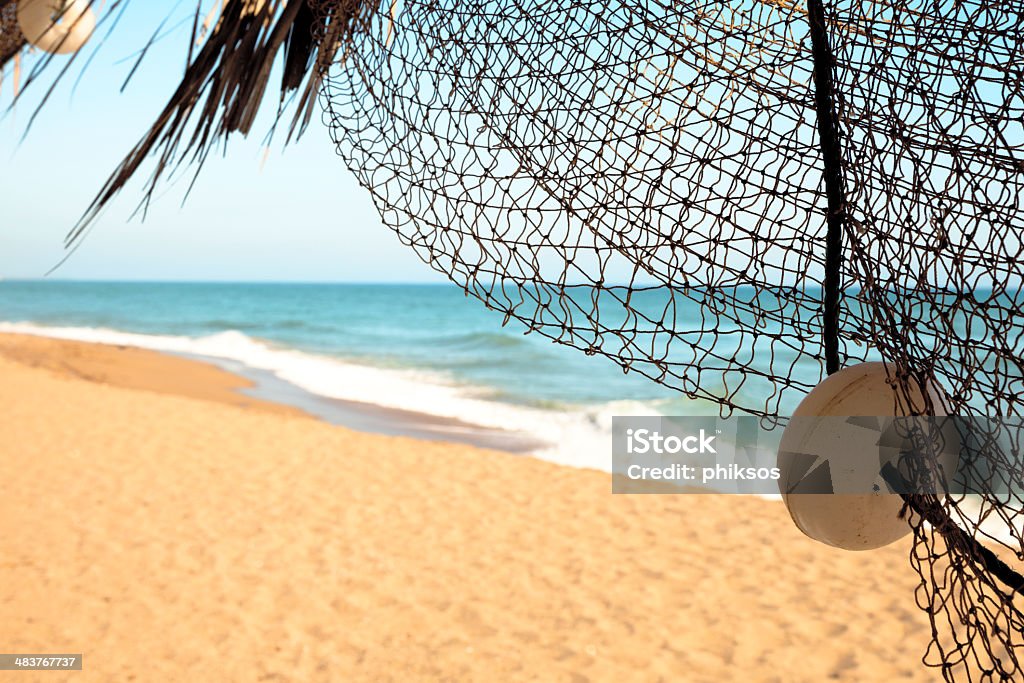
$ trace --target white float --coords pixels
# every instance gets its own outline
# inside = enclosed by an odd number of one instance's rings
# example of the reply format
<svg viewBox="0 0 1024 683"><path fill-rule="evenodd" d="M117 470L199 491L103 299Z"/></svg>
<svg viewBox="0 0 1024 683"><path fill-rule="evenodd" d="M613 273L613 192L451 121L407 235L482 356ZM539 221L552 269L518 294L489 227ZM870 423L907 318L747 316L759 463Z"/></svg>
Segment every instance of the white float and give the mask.
<svg viewBox="0 0 1024 683"><path fill-rule="evenodd" d="M19 28L30 44L44 51L56 54L68 54L78 51L90 38L96 27L96 17L90 6L89 0L18 0L16 12Z"/></svg>
<svg viewBox="0 0 1024 683"><path fill-rule="evenodd" d="M806 535L825 544L849 550L868 550L888 545L911 532L907 522L898 518L903 502L900 496L889 492L880 474L879 430L834 418L841 417L892 417L897 415L894 389L887 381L886 369L881 362L859 364L843 369L826 378L802 400L783 434L779 447L780 491L794 523ZM827 461L834 493L789 493L807 473ZM944 399L936 387L929 386L928 391L937 415L946 415ZM942 468L956 469L956 453L943 457ZM806 454L795 460L781 454ZM808 468L807 463L816 456L816 464ZM863 425L870 425L871 420L862 420Z"/></svg>

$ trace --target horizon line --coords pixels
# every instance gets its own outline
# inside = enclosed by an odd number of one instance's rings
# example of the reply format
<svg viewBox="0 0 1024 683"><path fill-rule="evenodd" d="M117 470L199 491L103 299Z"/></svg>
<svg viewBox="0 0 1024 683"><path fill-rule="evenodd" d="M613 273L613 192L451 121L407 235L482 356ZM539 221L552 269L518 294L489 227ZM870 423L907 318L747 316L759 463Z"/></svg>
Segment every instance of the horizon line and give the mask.
<svg viewBox="0 0 1024 683"><path fill-rule="evenodd" d="M179 285L281 285L304 286L394 286L451 287L465 291L467 286L448 280L419 281L415 280L305 280L207 279L85 278L27 277L0 277L0 285L7 283L34 284L52 283L57 284L126 284ZM806 284L798 283L776 284L759 284L749 283L725 285L714 287L674 283L671 288L701 290L736 288L761 289L765 291L798 289L804 291L821 290L821 283ZM603 286L607 289L633 289L637 291L648 291L666 287L661 283L620 283L606 282ZM993 290L992 283L982 283L969 289L975 293ZM571 290L593 286L593 283L564 283L565 288ZM851 294L861 291L861 287L850 287L843 290ZM956 291L946 288L936 288L932 291Z"/></svg>
<svg viewBox="0 0 1024 683"><path fill-rule="evenodd" d="M163 279L141 278L101 278L75 277L67 278L45 277L0 277L0 283L44 283L79 284L278 284L301 285L390 285L407 286L412 285L443 286L456 284L450 281L358 280L295 280L283 279L279 280L239 279L181 279L175 278Z"/></svg>

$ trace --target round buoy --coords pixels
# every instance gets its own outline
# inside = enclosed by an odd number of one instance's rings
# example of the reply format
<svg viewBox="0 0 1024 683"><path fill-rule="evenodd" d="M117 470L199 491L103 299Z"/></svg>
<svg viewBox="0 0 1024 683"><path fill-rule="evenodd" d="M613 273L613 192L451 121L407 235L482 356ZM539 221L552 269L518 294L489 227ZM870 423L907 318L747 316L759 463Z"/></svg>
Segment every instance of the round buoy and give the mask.
<svg viewBox="0 0 1024 683"><path fill-rule="evenodd" d="M806 535L825 544L849 550L869 550L887 545L910 533L910 525L898 516L903 504L901 496L891 492L880 472L887 459L896 462L899 450L883 446L882 430L897 416L894 388L887 382L887 373L882 362L870 362L842 369L823 380L800 403L783 433L779 449L780 491L794 523ZM958 450L950 443L940 458L943 471L951 474L956 467ZM929 386L928 391L937 416L945 415L945 401L937 387Z"/></svg>
<svg viewBox="0 0 1024 683"><path fill-rule="evenodd" d="M19 27L28 42L39 49L56 54L69 54L77 51L89 40L96 26L96 17L90 6L89 0L19 0L16 11Z"/></svg>

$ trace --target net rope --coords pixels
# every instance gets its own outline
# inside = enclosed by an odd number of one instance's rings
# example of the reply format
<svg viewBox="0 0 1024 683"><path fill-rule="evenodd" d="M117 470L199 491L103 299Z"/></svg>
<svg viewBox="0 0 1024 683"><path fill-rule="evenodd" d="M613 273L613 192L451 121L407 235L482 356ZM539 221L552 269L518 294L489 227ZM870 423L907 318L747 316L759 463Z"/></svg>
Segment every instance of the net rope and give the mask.
<svg viewBox="0 0 1024 683"><path fill-rule="evenodd" d="M770 427L824 377L826 246L828 213L808 5L786 0L587 2L582 0L386 1L361 4L357 21L324 80L325 117L341 157L373 198L386 224L428 264L524 329L610 361L693 397L715 401L725 416L735 411L761 416ZM841 365L884 359L899 407L911 415L937 412L925 385L941 387L950 414L1019 417L1024 411L1021 302L1024 105L1019 2L844 0L823 5L844 198L838 214L843 260L835 264L839 296L836 344ZM1017 573L1024 558L1022 479L1015 436L994 420L981 463L968 467L982 493L906 497L905 513L915 539L908 558L921 580L915 599L934 627L924 661L950 680L1020 680L1024 622L1013 589L992 570L997 560Z"/></svg>

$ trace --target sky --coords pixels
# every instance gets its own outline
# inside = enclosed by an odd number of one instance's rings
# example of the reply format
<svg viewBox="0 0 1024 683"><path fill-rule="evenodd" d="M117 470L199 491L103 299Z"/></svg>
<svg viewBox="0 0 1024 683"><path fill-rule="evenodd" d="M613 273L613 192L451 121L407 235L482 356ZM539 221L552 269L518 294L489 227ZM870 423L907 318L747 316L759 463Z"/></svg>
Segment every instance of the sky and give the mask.
<svg viewBox="0 0 1024 683"><path fill-rule="evenodd" d="M212 155L183 207L182 202L190 173L181 174L183 181L162 185L145 219L131 218L149 168L113 202L72 257L50 277L63 279L351 282L444 282L382 223L371 200L337 156L326 128L316 120L299 143L283 148L283 137L274 141L263 168L264 137L273 122L268 106L248 139L234 135L224 156ZM173 16L185 21L154 46L123 93L119 91L140 50L173 2L132 2L116 34L101 44L102 26L76 64L100 48L75 88L76 69L65 79L25 136L28 123L47 82L34 83L13 109L10 67L0 85L0 279L41 277L65 256L63 240L104 182L163 107L183 73L194 3L180 2Z"/></svg>

